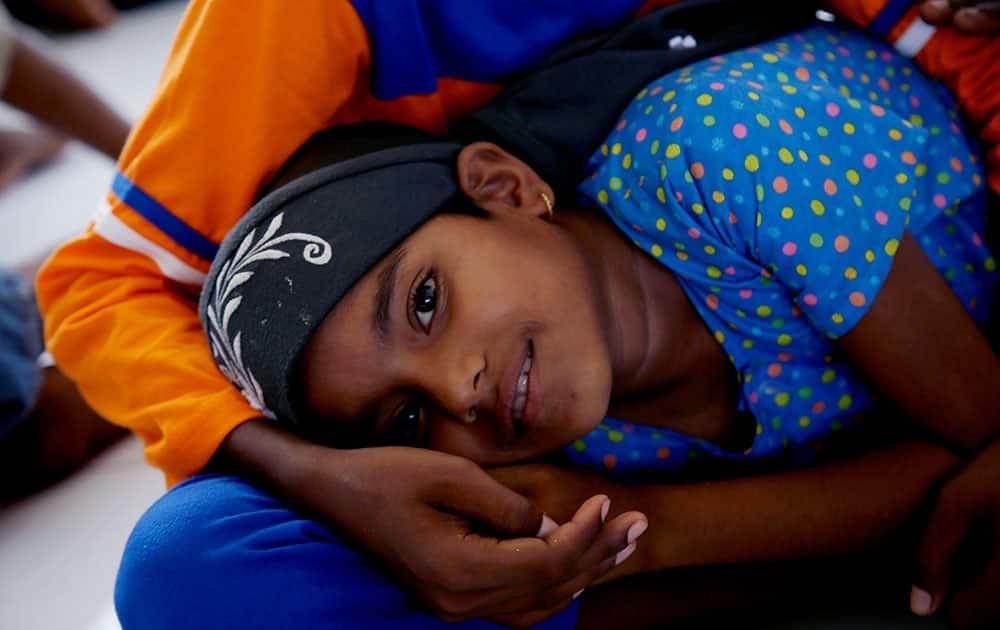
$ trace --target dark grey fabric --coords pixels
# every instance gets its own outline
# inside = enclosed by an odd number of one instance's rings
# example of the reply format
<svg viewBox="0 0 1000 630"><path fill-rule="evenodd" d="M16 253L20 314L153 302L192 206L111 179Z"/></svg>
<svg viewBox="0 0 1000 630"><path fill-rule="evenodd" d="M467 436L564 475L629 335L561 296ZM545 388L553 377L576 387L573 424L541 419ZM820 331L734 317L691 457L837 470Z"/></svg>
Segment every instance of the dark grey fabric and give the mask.
<svg viewBox="0 0 1000 630"><path fill-rule="evenodd" d="M455 165L460 146L450 142L434 142L384 149L325 166L285 184L259 201L226 236L212 265L201 296L199 313L218 367L262 413L296 425L303 422L292 381L298 357L321 322L348 290L384 256L459 193L455 177Z"/></svg>

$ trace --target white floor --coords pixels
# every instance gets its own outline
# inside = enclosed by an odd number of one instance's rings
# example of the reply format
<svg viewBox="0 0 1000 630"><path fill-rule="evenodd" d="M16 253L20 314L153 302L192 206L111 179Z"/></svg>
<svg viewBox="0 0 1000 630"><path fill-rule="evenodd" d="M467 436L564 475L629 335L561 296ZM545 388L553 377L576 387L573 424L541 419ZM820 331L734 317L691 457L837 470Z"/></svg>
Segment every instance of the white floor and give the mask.
<svg viewBox="0 0 1000 630"><path fill-rule="evenodd" d="M140 443L129 437L111 448L74 476L42 493L0 511L0 628L8 630L112 630L119 628L112 606L114 578L125 541L138 516L165 490L161 474L143 461ZM49 39L29 30L33 40L72 69L129 120L136 120L152 94L185 4L182 0L166 0L123 13L119 22L104 30ZM0 265L18 267L47 254L55 244L75 235L83 228L115 172L113 163L80 143L70 143L55 162L0 193L0 213L6 229L0 230ZM1 110L0 123L27 125L23 116L10 110Z"/></svg>

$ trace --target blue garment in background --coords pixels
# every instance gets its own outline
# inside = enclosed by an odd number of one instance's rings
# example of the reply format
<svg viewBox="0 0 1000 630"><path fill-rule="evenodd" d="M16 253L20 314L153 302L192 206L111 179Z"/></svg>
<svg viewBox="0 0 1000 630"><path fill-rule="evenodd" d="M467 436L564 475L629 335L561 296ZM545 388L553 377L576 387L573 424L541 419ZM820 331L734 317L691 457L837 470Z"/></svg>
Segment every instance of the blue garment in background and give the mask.
<svg viewBox="0 0 1000 630"><path fill-rule="evenodd" d="M0 269L0 440L25 418L33 406L42 383L42 371L36 360L44 350L41 322L31 285L25 278L10 270Z"/></svg>

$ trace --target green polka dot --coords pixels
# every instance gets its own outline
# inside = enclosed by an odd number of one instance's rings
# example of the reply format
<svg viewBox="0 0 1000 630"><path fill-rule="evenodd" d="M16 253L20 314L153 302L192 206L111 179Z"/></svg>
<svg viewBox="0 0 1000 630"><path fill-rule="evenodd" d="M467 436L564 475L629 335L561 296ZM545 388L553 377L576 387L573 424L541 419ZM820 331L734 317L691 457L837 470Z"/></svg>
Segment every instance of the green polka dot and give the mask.
<svg viewBox="0 0 1000 630"><path fill-rule="evenodd" d="M812 396L813 392L811 387L802 387L797 391L800 398L807 399Z"/></svg>
<svg viewBox="0 0 1000 630"><path fill-rule="evenodd" d="M835 380L836 376L836 371L832 369L827 369L822 373L821 377L821 381L825 384L831 383Z"/></svg>
<svg viewBox="0 0 1000 630"><path fill-rule="evenodd" d="M985 259L983 263L984 268L988 271L993 272L997 270L997 264L995 259L992 256Z"/></svg>
<svg viewBox="0 0 1000 630"><path fill-rule="evenodd" d="M655 140L651 143L650 150L650 154L652 155L657 153L659 149L660 144L660 140Z"/></svg>
<svg viewBox="0 0 1000 630"><path fill-rule="evenodd" d="M853 402L852 397L848 394L844 394L839 398L838 403L838 407L843 410L849 408Z"/></svg>
<svg viewBox="0 0 1000 630"><path fill-rule="evenodd" d="M781 426L781 421L780 417L774 416L776 417L772 417L771 421L772 427L776 430L780 430Z"/></svg>
<svg viewBox="0 0 1000 630"><path fill-rule="evenodd" d="M786 392L779 392L775 397L775 402L779 407L783 407L787 405L790 401L790 394Z"/></svg>
<svg viewBox="0 0 1000 630"><path fill-rule="evenodd" d="M843 426L843 424L839 421L833 421L830 426L831 426L831 430L835 432L842 430Z"/></svg>
<svg viewBox="0 0 1000 630"><path fill-rule="evenodd" d="M714 265L710 265L706 267L706 271L707 275L711 278L717 278L721 277L722 273L720 269Z"/></svg>
<svg viewBox="0 0 1000 630"><path fill-rule="evenodd" d="M823 246L824 240L821 234L817 233L810 234L809 241L810 245L818 248Z"/></svg>
<svg viewBox="0 0 1000 630"><path fill-rule="evenodd" d="M766 128L770 126L770 121L763 113L758 113L755 118L759 125Z"/></svg>
<svg viewBox="0 0 1000 630"><path fill-rule="evenodd" d="M613 430L608 432L608 440L614 443L620 443L624 438L624 434L619 431Z"/></svg>
<svg viewBox="0 0 1000 630"><path fill-rule="evenodd" d="M703 119L703 123L705 127L710 127L714 126L716 122L716 118L711 115L706 115Z"/></svg>
<svg viewBox="0 0 1000 630"><path fill-rule="evenodd" d="M574 450L578 452L582 452L586 450L586 445L584 441L579 439L574 441L573 446Z"/></svg>
<svg viewBox="0 0 1000 630"><path fill-rule="evenodd" d="M790 334L784 333L777 336L777 343L782 346L787 346L791 344L793 340Z"/></svg>
<svg viewBox="0 0 1000 630"><path fill-rule="evenodd" d="M783 327L785 323L784 319L779 317L772 320L771 323L772 327L777 329Z"/></svg>
<svg viewBox="0 0 1000 630"><path fill-rule="evenodd" d="M612 177L609 181L609 188L614 191L616 191L622 188L623 183L621 179L617 177Z"/></svg>

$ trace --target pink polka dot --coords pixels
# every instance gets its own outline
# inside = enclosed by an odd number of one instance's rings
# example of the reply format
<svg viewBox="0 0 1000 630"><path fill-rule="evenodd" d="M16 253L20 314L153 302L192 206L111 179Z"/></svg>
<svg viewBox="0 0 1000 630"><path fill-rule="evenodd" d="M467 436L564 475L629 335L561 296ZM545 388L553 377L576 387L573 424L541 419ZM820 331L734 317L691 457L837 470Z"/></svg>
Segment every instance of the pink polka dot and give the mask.
<svg viewBox="0 0 1000 630"><path fill-rule="evenodd" d="M786 178L782 176L776 176L773 181L772 184L774 191L780 194L785 193L788 189L788 183Z"/></svg>
<svg viewBox="0 0 1000 630"><path fill-rule="evenodd" d="M759 397L758 392L754 391L749 395L750 402L755 404L759 401Z"/></svg>
<svg viewBox="0 0 1000 630"><path fill-rule="evenodd" d="M797 250L797 245L793 242L789 241L784 244L782 248L782 252L787 256L791 256L795 254Z"/></svg>
<svg viewBox="0 0 1000 630"><path fill-rule="evenodd" d="M674 194L675 198L678 202L682 202L683 200L683 194L679 191L675 191Z"/></svg>
<svg viewBox="0 0 1000 630"><path fill-rule="evenodd" d="M824 182L823 187L825 192L829 195L835 195L837 192L837 186L835 182L831 179L827 178Z"/></svg>
<svg viewBox="0 0 1000 630"><path fill-rule="evenodd" d="M832 117L835 117L839 115L840 109L836 103L828 102L825 109L827 114Z"/></svg>
<svg viewBox="0 0 1000 630"><path fill-rule="evenodd" d="M888 222L888 216L883 210L877 210L874 216L875 221L881 225L886 225Z"/></svg>
<svg viewBox="0 0 1000 630"><path fill-rule="evenodd" d="M764 86L761 84L757 82L753 81L749 81L746 83L752 87L757 90L763 90Z"/></svg>
<svg viewBox="0 0 1000 630"><path fill-rule="evenodd" d="M909 98L909 99L911 106L915 108L919 108L920 106L920 100L917 96L913 95L912 94Z"/></svg>
<svg viewBox="0 0 1000 630"><path fill-rule="evenodd" d="M979 234L974 232L971 239L973 244L978 247L981 246L983 242Z"/></svg>
<svg viewBox="0 0 1000 630"><path fill-rule="evenodd" d="M940 208L944 208L947 204L947 199L942 193L938 193L933 196L933 202L936 207Z"/></svg>
<svg viewBox="0 0 1000 630"><path fill-rule="evenodd" d="M631 423L623 423L621 427L622 431L625 432L630 433L635 432L635 425Z"/></svg>
<svg viewBox="0 0 1000 630"><path fill-rule="evenodd" d="M879 56L881 60L885 61L889 61L893 59L893 55L887 51L882 51Z"/></svg>
<svg viewBox="0 0 1000 630"><path fill-rule="evenodd" d="M700 232L696 228L692 227L690 228L689 228L687 233L691 238L696 239L700 238Z"/></svg>
<svg viewBox="0 0 1000 630"><path fill-rule="evenodd" d="M711 90L719 91L724 89L724 84L720 82L712 82L709 86Z"/></svg>
<svg viewBox="0 0 1000 630"><path fill-rule="evenodd" d="M734 276L735 274L735 269L733 266L729 266L724 269L724 273L727 275Z"/></svg>
<svg viewBox="0 0 1000 630"><path fill-rule="evenodd" d="M741 123L737 123L733 126L732 131L733 135L738 139L744 139L747 135L747 127Z"/></svg>
<svg viewBox="0 0 1000 630"><path fill-rule="evenodd" d="M846 47L842 46L839 46L835 49L843 56L850 56L850 52Z"/></svg>
<svg viewBox="0 0 1000 630"><path fill-rule="evenodd" d="M642 128L637 131L635 135L635 139L637 142L641 142L645 139L647 135L647 130L644 128Z"/></svg>
<svg viewBox="0 0 1000 630"><path fill-rule="evenodd" d="M881 117L885 115L885 111L884 108L876 104L871 104L870 109L871 113L877 117Z"/></svg>
<svg viewBox="0 0 1000 630"><path fill-rule="evenodd" d="M804 294L802 299L804 303L810 306L814 306L818 303L818 299L816 295L810 293L808 294Z"/></svg>
<svg viewBox="0 0 1000 630"><path fill-rule="evenodd" d="M739 292L739 296L744 299L748 299L752 296L752 292L753 293L751 289L741 289Z"/></svg>
<svg viewBox="0 0 1000 630"><path fill-rule="evenodd" d="M660 92L662 91L662 86L656 86L650 90L650 95L656 95Z"/></svg>
<svg viewBox="0 0 1000 630"><path fill-rule="evenodd" d="M779 119L779 126L783 132L789 135L793 133L793 129L789 123L783 119Z"/></svg>
<svg viewBox="0 0 1000 630"><path fill-rule="evenodd" d="M863 158L863 162L864 166L870 169L875 167L878 162L877 157L871 153L866 153Z"/></svg>

